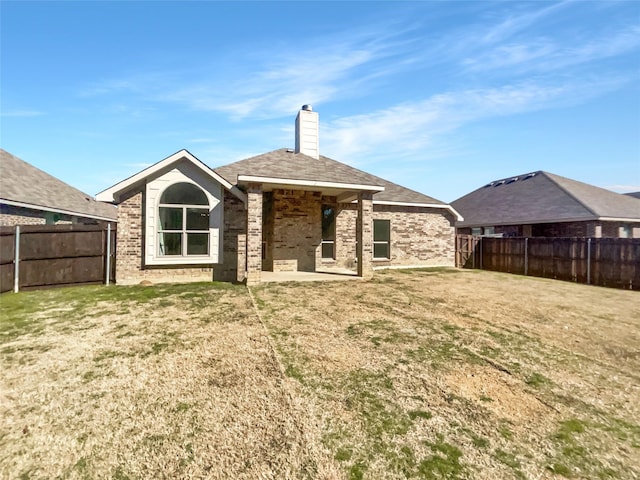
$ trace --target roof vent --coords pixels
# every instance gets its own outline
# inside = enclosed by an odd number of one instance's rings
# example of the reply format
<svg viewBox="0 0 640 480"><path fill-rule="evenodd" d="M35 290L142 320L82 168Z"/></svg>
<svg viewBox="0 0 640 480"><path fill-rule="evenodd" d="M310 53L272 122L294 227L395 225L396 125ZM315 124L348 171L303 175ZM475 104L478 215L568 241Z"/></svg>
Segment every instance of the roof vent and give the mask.
<svg viewBox="0 0 640 480"><path fill-rule="evenodd" d="M306 104L302 106L302 110L307 111L312 111L313 109L312 110L312 105L308 104Z"/></svg>

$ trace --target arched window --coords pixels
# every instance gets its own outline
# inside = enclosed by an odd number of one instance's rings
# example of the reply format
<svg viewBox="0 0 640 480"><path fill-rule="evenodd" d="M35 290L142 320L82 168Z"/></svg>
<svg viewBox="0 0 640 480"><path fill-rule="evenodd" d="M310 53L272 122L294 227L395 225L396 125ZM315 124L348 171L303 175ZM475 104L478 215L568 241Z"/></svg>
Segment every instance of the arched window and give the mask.
<svg viewBox="0 0 640 480"><path fill-rule="evenodd" d="M204 191L194 184L184 182L171 185L163 193L160 199L158 211L159 256L196 256L209 255L209 220L210 212L208 199Z"/></svg>

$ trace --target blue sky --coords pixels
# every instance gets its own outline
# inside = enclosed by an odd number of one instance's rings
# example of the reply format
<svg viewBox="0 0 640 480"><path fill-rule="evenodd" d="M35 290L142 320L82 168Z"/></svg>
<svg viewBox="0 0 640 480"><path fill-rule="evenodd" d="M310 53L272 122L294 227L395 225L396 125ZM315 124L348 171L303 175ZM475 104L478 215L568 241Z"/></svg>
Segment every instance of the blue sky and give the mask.
<svg viewBox="0 0 640 480"><path fill-rule="evenodd" d="M452 201L492 180L541 169L620 192L640 190L640 1L498 2L125 2L21 2L1 1L1 147L92 195L185 147L212 168L275 149L294 146L294 119L301 105L309 103L320 113L320 153L447 202Z"/></svg>

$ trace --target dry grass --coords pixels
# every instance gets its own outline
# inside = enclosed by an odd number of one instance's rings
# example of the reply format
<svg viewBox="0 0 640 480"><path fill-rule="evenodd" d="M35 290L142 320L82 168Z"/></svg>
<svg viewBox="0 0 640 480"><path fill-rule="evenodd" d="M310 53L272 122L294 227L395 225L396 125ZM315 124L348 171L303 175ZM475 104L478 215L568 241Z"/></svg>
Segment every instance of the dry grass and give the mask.
<svg viewBox="0 0 640 480"><path fill-rule="evenodd" d="M638 293L485 272L442 270L379 272L373 281L315 284L267 284L254 290L288 374L298 381L298 394L308 399L323 416L324 444L330 448L349 478L590 478L636 478L640 477L640 298Z"/></svg>
<svg viewBox="0 0 640 480"><path fill-rule="evenodd" d="M638 478L640 474L640 301L639 293L491 273L435 270L379 272L371 282L265 284L256 288L210 284L139 287L90 287L3 295L0 299L0 478L353 478L476 478Z"/></svg>
<svg viewBox="0 0 640 480"><path fill-rule="evenodd" d="M331 461L305 446L315 433L300 422L308 410L289 395L267 338L244 287L198 285L190 286L83 288L3 296L3 337L1 345L0 422L0 478L312 478L331 476ZM47 307L26 321L17 315L35 302Z"/></svg>

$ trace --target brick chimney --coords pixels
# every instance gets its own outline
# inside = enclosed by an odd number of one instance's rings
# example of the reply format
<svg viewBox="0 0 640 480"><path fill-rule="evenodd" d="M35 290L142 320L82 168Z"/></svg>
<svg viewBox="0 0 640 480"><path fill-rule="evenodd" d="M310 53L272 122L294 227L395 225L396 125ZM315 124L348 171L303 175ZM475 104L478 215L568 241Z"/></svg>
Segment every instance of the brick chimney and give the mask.
<svg viewBox="0 0 640 480"><path fill-rule="evenodd" d="M319 158L319 117L318 113L313 111L311 105L303 105L296 118L296 125L295 152L304 154L317 159Z"/></svg>

